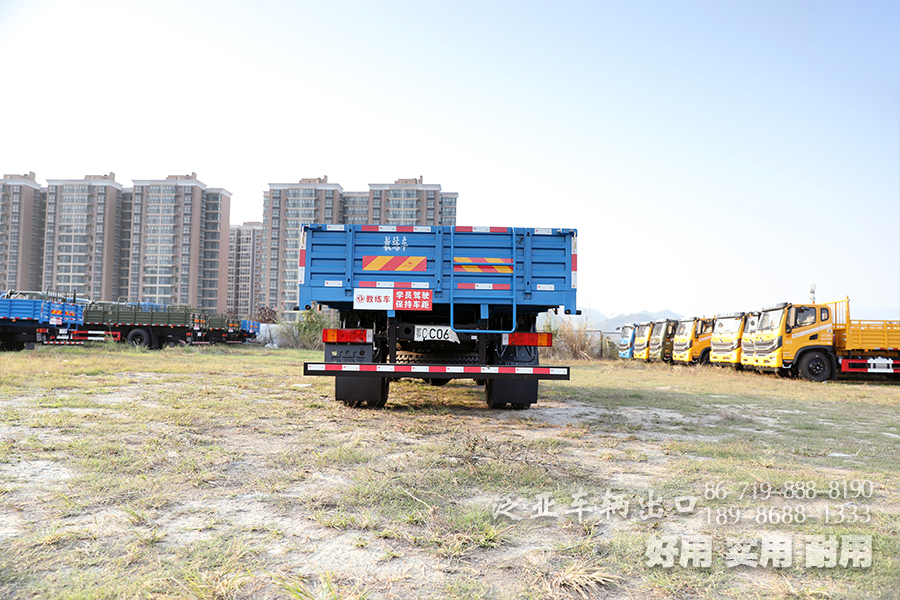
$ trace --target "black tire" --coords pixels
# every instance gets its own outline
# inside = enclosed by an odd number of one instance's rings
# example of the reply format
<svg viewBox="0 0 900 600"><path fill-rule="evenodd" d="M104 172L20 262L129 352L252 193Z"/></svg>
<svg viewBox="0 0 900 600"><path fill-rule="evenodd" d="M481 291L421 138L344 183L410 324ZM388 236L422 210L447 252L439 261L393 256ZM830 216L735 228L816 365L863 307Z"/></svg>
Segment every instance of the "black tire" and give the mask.
<svg viewBox="0 0 900 600"><path fill-rule="evenodd" d="M151 336L147 330L139 328L130 331L127 336L127 341L133 345L131 346L147 348L151 345Z"/></svg>
<svg viewBox="0 0 900 600"><path fill-rule="evenodd" d="M381 379L380 394L377 398L373 398L366 401L367 406L371 408L378 409L384 408L387 402L389 393L390 379L386 378Z"/></svg>
<svg viewBox="0 0 900 600"><path fill-rule="evenodd" d="M505 400L500 400L494 392L494 381L489 379L490 380L485 380L485 397L486 403L490 409L504 409L508 402Z"/></svg>
<svg viewBox="0 0 900 600"><path fill-rule="evenodd" d="M390 379L371 377L347 377L337 376L335 380L335 399L352 408L366 407L379 409L385 407L388 397Z"/></svg>
<svg viewBox="0 0 900 600"><path fill-rule="evenodd" d="M13 340L11 334L6 340L0 339L0 351L20 351L25 350L26 346L25 342L17 341Z"/></svg>
<svg viewBox="0 0 900 600"><path fill-rule="evenodd" d="M450 379L431 378L425 380L432 386L438 387L443 386L450 382Z"/></svg>
<svg viewBox="0 0 900 600"><path fill-rule="evenodd" d="M831 378L832 372L832 367L828 357L821 352L813 351L805 354L801 357L798 367L798 373L805 379L816 382L822 382Z"/></svg>
<svg viewBox="0 0 900 600"><path fill-rule="evenodd" d="M710 364L710 350L706 349L702 351L698 361L699 366L705 366Z"/></svg>

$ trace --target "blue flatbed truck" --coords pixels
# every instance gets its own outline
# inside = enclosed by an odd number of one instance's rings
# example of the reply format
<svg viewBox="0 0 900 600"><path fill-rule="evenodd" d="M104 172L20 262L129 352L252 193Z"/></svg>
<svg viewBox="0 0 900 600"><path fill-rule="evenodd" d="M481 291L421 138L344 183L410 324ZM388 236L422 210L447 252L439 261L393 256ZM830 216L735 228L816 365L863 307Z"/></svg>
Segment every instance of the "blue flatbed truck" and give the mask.
<svg viewBox="0 0 900 600"><path fill-rule="evenodd" d="M0 295L0 350L14 350L33 349L35 344L51 343L59 332L71 326L80 325L83 321L83 305L76 303L74 298L70 299L63 296L39 292L19 292L11 290Z"/></svg>
<svg viewBox="0 0 900 600"><path fill-rule="evenodd" d="M419 378L433 385L442 385L453 379L468 378L484 384L486 403L492 408L527 408L537 401L539 380L569 380L568 366L539 366L538 347L552 345L552 335L536 331L537 315L552 310L576 315L577 263L577 232L573 229L482 227L343 225L305 225L300 242L299 309L312 309L322 305L338 310L340 329L324 329L325 361L304 364L304 375L335 376L335 399L351 406L383 407L387 401L391 379Z"/></svg>

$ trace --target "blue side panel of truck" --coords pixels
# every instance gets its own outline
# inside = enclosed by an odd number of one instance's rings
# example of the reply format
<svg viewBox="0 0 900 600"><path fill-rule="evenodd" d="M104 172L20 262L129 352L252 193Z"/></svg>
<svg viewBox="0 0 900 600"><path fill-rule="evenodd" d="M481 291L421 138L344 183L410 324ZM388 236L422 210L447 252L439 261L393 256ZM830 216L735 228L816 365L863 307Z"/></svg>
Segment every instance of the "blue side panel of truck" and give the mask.
<svg viewBox="0 0 900 600"><path fill-rule="evenodd" d="M246 332L248 336L254 338L258 337L260 330L260 322L251 320L241 320L241 327L242 331Z"/></svg>
<svg viewBox="0 0 900 600"><path fill-rule="evenodd" d="M28 320L43 324L65 325L83 323L83 309L81 305L44 300L21 298L0 298L0 319L15 320Z"/></svg>
<svg viewBox="0 0 900 600"><path fill-rule="evenodd" d="M44 301L27 299L14 299L0 298L0 319L41 321L42 316Z"/></svg>
<svg viewBox="0 0 900 600"><path fill-rule="evenodd" d="M299 308L304 309L316 303L343 310L354 308L354 296L365 290L430 290L432 305L477 305L484 311L505 311L534 314L561 307L568 313L576 313L577 263L576 231L571 229L445 227L398 227L370 225L315 225L305 225L300 247Z"/></svg>

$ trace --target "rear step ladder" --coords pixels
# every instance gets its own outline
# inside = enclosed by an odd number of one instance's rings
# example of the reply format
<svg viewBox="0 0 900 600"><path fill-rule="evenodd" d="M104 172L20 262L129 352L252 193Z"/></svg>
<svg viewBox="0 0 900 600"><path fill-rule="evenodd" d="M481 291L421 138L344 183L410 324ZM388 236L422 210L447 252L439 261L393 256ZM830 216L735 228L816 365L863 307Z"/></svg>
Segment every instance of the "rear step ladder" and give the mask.
<svg viewBox="0 0 900 600"><path fill-rule="evenodd" d="M455 227L450 232L451 267L450 278L450 327L454 332L475 334L482 333L502 334L514 332L517 320L516 285L516 236L515 227L508 229L511 241L511 251L510 258L500 257L501 262L491 262L484 258L457 257L455 243ZM464 304L478 304L481 308L480 319L488 319L490 304L509 304L512 308L512 328L508 330L474 329L457 328L455 324L455 307L457 302ZM491 275L509 278L509 283L456 283L455 276L456 272L464 273L467 266L476 267L509 267L511 272L495 271ZM486 298L483 294L479 295L469 291L504 291L508 289L510 294L500 294ZM463 285L467 286L464 288L457 287Z"/></svg>

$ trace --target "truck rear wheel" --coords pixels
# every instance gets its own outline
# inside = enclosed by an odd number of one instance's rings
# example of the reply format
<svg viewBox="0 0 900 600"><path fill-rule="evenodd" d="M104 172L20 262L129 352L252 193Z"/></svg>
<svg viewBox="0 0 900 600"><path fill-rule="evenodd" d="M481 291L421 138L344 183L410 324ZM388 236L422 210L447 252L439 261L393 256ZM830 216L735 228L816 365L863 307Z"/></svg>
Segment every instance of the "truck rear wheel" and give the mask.
<svg viewBox="0 0 900 600"><path fill-rule="evenodd" d="M538 391L538 380L504 380L488 379L485 383L485 400L490 409L504 409L508 403L514 409L522 410L527 409L537 401Z"/></svg>
<svg viewBox="0 0 900 600"><path fill-rule="evenodd" d="M386 404L388 397L390 380L386 378L374 377L335 377L335 399L351 407L356 408L364 405L373 408L383 408Z"/></svg>
<svg viewBox="0 0 900 600"><path fill-rule="evenodd" d="M136 347L142 347L146 348L149 347L151 339L149 332L144 329L139 328L130 331L127 336L127 341Z"/></svg>
<svg viewBox="0 0 900 600"><path fill-rule="evenodd" d="M818 351L814 351L803 355L799 362L798 369L799 374L805 379L817 382L822 382L828 380L831 376L831 364L826 355Z"/></svg>

